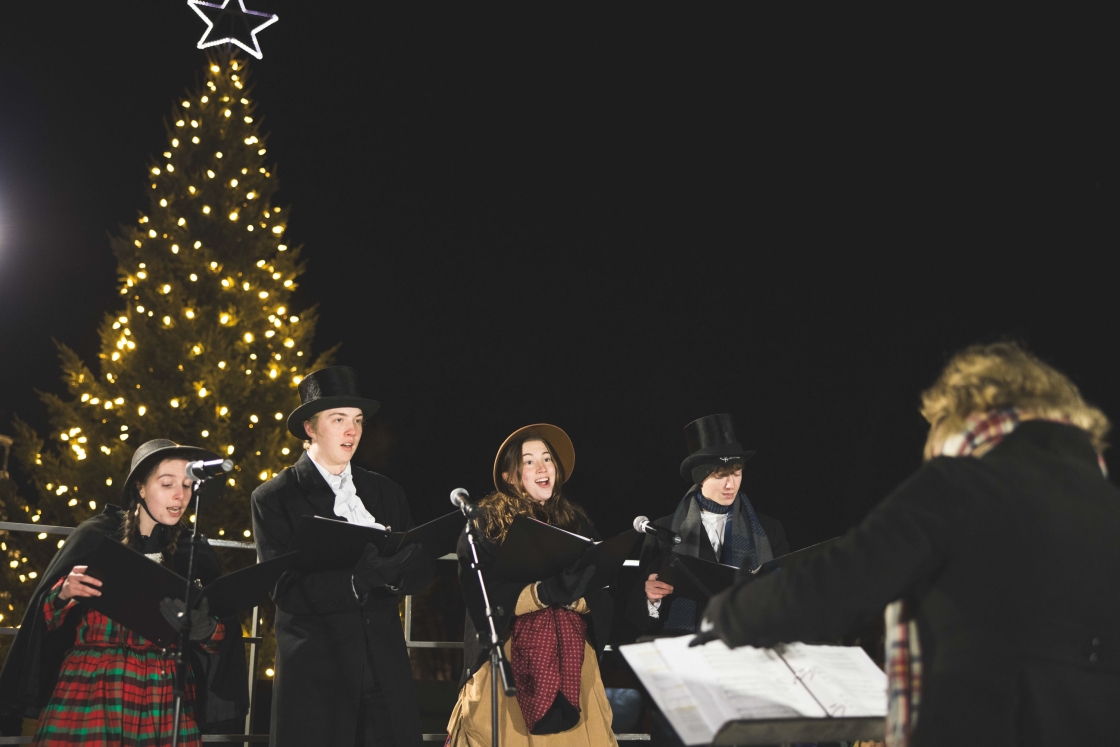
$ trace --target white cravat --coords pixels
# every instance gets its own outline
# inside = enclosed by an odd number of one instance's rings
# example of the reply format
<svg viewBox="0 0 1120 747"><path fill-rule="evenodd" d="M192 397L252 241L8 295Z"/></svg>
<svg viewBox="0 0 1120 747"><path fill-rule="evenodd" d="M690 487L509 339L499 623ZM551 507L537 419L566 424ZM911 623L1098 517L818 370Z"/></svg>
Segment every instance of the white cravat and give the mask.
<svg viewBox="0 0 1120 747"><path fill-rule="evenodd" d="M332 474L313 459L311 460L335 494L334 512L336 516L346 519L348 522L366 526L384 529L385 527L376 521L366 508L357 493L353 483L351 466L349 462L339 476Z"/></svg>

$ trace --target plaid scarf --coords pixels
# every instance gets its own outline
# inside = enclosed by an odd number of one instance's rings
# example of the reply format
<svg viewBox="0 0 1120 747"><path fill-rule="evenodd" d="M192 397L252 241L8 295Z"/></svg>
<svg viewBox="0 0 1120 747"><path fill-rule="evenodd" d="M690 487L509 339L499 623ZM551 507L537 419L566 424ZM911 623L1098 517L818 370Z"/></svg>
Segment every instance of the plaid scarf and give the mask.
<svg viewBox="0 0 1120 747"><path fill-rule="evenodd" d="M703 497L698 486L693 486L678 506L672 520L671 529L682 537L682 542L671 551L687 556L700 557L700 543L709 541L702 522L701 511L718 507L717 513L733 512L731 520L726 522L720 558L721 563L753 570L773 558L771 545L747 496L741 490L732 505L724 507ZM698 608L694 601L679 597L674 599L665 621L665 629L695 631Z"/></svg>
<svg viewBox="0 0 1120 747"><path fill-rule="evenodd" d="M912 606L906 599L900 599L888 605L885 611L885 623L888 684L888 711L885 739L885 747L909 747L913 730L916 726L920 709L922 672L921 653L917 627ZM974 414L965 421L965 427L959 432L948 437L942 445L939 455L951 457L968 457L982 447L997 444L1023 421L1023 411L1012 408ZM1107 476L1107 468L1102 455L1098 453L1098 463L1103 475ZM1070 425L1069 418L1039 418L1040 419Z"/></svg>
<svg viewBox="0 0 1120 747"><path fill-rule="evenodd" d="M558 733L574 727L580 719L580 683L584 654L586 623L578 613L564 608L547 607L538 611L514 617L512 628L510 661L517 690L516 698L525 722L532 734ZM551 718L544 719L550 711L554 711ZM501 676L496 671L489 676Z"/></svg>

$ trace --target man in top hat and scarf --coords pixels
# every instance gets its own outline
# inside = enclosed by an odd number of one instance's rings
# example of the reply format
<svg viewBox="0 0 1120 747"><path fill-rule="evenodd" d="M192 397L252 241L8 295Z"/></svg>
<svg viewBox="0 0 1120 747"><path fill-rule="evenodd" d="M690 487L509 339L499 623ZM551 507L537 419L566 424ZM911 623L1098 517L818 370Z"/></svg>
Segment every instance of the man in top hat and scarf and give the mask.
<svg viewBox="0 0 1120 747"><path fill-rule="evenodd" d="M416 546L409 546L389 557L380 556L372 542L354 568L316 573L287 572L275 587L277 653L271 723L271 745L393 745L397 747L419 747L422 741L416 693L398 610L398 595L420 591L435 571L430 562L412 560ZM261 561L287 553L301 516L316 516L406 532L414 526L403 489L388 478L350 463L362 436L363 419L376 411L380 404L359 394L355 370L337 365L308 374L298 385L302 404L287 418L289 433L304 441L305 452L296 463L256 489L252 496L253 522Z"/></svg>
<svg viewBox="0 0 1120 747"><path fill-rule="evenodd" d="M671 552L751 570L772 559L790 552L781 522L756 511L741 487L743 465L754 453L743 448L735 434L730 414L715 414L698 419L685 426L684 435L689 454L679 468L682 478L693 483L674 513L657 519L653 524L669 528L681 537L681 543L672 547L653 536L646 536L639 562L639 581L629 598L627 618L645 633L694 632L703 611L694 601L674 595L672 586L656 578L665 552Z"/></svg>

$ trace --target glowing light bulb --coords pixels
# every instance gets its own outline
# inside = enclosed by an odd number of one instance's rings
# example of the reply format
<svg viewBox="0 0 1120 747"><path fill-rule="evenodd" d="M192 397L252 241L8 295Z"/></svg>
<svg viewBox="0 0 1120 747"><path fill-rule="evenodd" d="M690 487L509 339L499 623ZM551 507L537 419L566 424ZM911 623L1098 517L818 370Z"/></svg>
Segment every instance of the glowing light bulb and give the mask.
<svg viewBox="0 0 1120 747"><path fill-rule="evenodd" d="M137 277L140 279L145 279L147 276L146 272L142 271L141 271L137 273Z"/></svg>
<svg viewBox="0 0 1120 747"><path fill-rule="evenodd" d="M247 343L252 343L254 338L251 332L246 332L244 336L244 341Z"/></svg>
<svg viewBox="0 0 1120 747"><path fill-rule="evenodd" d="M170 406L174 408L178 408L180 403L178 399L176 398L170 400Z"/></svg>
<svg viewBox="0 0 1120 747"><path fill-rule="evenodd" d="M239 213L236 211L229 213L229 219L232 221L237 221L239 217Z"/></svg>
<svg viewBox="0 0 1120 747"><path fill-rule="evenodd" d="M173 147L178 147L179 143L179 141L177 138L173 138L171 142Z"/></svg>
<svg viewBox="0 0 1120 747"><path fill-rule="evenodd" d="M220 416L224 416L228 415L229 411L227 407L225 406L221 406L218 411L218 412Z"/></svg>
<svg viewBox="0 0 1120 747"><path fill-rule="evenodd" d="M185 218L180 218L177 223L177 225L181 226L185 226L186 224Z"/></svg>
<svg viewBox="0 0 1120 747"><path fill-rule="evenodd" d="M210 178L214 178L215 174L212 170L207 170L207 176Z"/></svg>
<svg viewBox="0 0 1120 747"><path fill-rule="evenodd" d="M259 422L258 416L254 414L250 416L250 421L255 424Z"/></svg>
<svg viewBox="0 0 1120 747"><path fill-rule="evenodd" d="M176 244L172 244L171 249L171 250L173 254L177 254L179 251L179 246Z"/></svg>
<svg viewBox="0 0 1120 747"><path fill-rule="evenodd" d="M196 188L192 185L188 187L188 189L191 194L195 194L196 192Z"/></svg>
<svg viewBox="0 0 1120 747"><path fill-rule="evenodd" d="M282 226L275 226L271 229L273 233L278 235L282 233L284 229Z"/></svg>
<svg viewBox="0 0 1120 747"><path fill-rule="evenodd" d="M211 72L216 73L218 73L220 70L219 66L215 64L212 64L210 68Z"/></svg>
<svg viewBox="0 0 1120 747"><path fill-rule="evenodd" d="M227 365L225 361L219 361L218 366L219 368L225 370L226 366Z"/></svg>
<svg viewBox="0 0 1120 747"><path fill-rule="evenodd" d="M162 320L164 324L169 326L171 324L171 320L170 316L164 316Z"/></svg>
<svg viewBox="0 0 1120 747"><path fill-rule="evenodd" d="M277 420L281 420L284 418L283 417L282 413L278 412L276 413L275 414L275 419Z"/></svg>
<svg viewBox="0 0 1120 747"><path fill-rule="evenodd" d="M228 117L226 118L230 117L232 113L230 109L226 108L223 112L223 116Z"/></svg>
<svg viewBox="0 0 1120 747"><path fill-rule="evenodd" d="M219 318L220 319L220 323L224 324L228 323L230 319L230 315L227 313L222 313Z"/></svg>
<svg viewBox="0 0 1120 747"><path fill-rule="evenodd" d="M198 249L202 246L201 241L196 241L193 245L193 249Z"/></svg>
<svg viewBox="0 0 1120 747"><path fill-rule="evenodd" d="M215 153L215 157L219 159L220 159L223 157L223 153L219 151Z"/></svg>
<svg viewBox="0 0 1120 747"><path fill-rule="evenodd" d="M176 121L176 126L179 127L183 127L185 124L184 120L180 119L181 120Z"/></svg>
<svg viewBox="0 0 1120 747"><path fill-rule="evenodd" d="M136 311L139 313L144 313L145 309L145 307L141 305L136 306Z"/></svg>
<svg viewBox="0 0 1120 747"><path fill-rule="evenodd" d="M288 249L287 245L281 244L279 245L278 246L278 250L281 251L285 251Z"/></svg>
<svg viewBox="0 0 1120 747"><path fill-rule="evenodd" d="M269 295L270 294L266 291L260 291L258 295L259 295L259 298L264 299L266 299Z"/></svg>
<svg viewBox="0 0 1120 747"><path fill-rule="evenodd" d="M168 204L166 199L162 199L160 200L160 204L162 207L166 207L167 205Z"/></svg>
<svg viewBox="0 0 1120 747"><path fill-rule="evenodd" d="M198 390L199 397L203 398L207 396L209 394L209 390L206 389L206 387L200 387L199 392Z"/></svg>
<svg viewBox="0 0 1120 747"><path fill-rule="evenodd" d="M202 96L200 100L200 102L204 104L208 102L209 101L208 96Z"/></svg>
<svg viewBox="0 0 1120 747"><path fill-rule="evenodd" d="M235 187L238 185L238 181L235 177L234 179L231 179L230 184L231 187Z"/></svg>
<svg viewBox="0 0 1120 747"><path fill-rule="evenodd" d="M226 450L228 455L232 455L233 454L235 449L233 445L229 445Z"/></svg>
<svg viewBox="0 0 1120 747"><path fill-rule="evenodd" d="M256 198L256 194L254 191L251 191L247 193L247 199L251 200Z"/></svg>
<svg viewBox="0 0 1120 747"><path fill-rule="evenodd" d="M258 155L262 155L261 156L265 155L267 149L263 148L262 148L258 150ZM266 177L269 175L266 171Z"/></svg>
<svg viewBox="0 0 1120 747"><path fill-rule="evenodd" d="M206 205L204 205L202 210L204 214L209 214L211 210L210 206Z"/></svg>
<svg viewBox="0 0 1120 747"><path fill-rule="evenodd" d="M190 102L188 101L184 101L183 100L182 105L185 108L189 108L190 106Z"/></svg>
<svg viewBox="0 0 1120 747"><path fill-rule="evenodd" d="M171 286L168 284L164 284L161 289L164 294L168 294L171 290Z"/></svg>
<svg viewBox="0 0 1120 747"><path fill-rule="evenodd" d="M198 136L193 136L192 139L192 143L197 144L201 141L200 140Z"/></svg>
<svg viewBox="0 0 1120 747"><path fill-rule="evenodd" d="M204 437L204 438L209 436L209 432L208 430L205 430L201 431L201 436Z"/></svg>
<svg viewBox="0 0 1120 747"><path fill-rule="evenodd" d="M197 274L192 273L189 277L189 278L192 282L196 282L198 278Z"/></svg>
<svg viewBox="0 0 1120 747"><path fill-rule="evenodd" d="M138 413L140 416L144 416L146 414L147 408L142 405L138 407Z"/></svg>

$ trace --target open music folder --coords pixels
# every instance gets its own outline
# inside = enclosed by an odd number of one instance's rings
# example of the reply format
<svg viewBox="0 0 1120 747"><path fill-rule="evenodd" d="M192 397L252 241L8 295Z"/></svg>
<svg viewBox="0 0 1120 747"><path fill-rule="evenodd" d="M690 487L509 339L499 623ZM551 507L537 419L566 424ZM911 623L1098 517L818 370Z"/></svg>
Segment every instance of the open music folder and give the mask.
<svg viewBox="0 0 1120 747"><path fill-rule="evenodd" d="M866 739L882 739L887 708L887 678L860 647L788 644L772 648L743 647L731 650L719 640L689 649L692 635L621 646L620 652L685 745L740 745Z"/></svg>
<svg viewBox="0 0 1120 747"><path fill-rule="evenodd" d="M163 598L183 599L186 591L186 578L110 537L103 537L88 561L87 574L103 582L100 596L83 598L84 603L160 646L167 646L178 641L178 632L162 615L158 605ZM271 591L279 577L294 563L296 553L289 553L268 561L250 566L219 577L203 588L196 587L191 595L193 607L201 597L208 600L210 615L217 617L225 617L258 604Z"/></svg>
<svg viewBox="0 0 1120 747"><path fill-rule="evenodd" d="M632 529L603 542L596 542L588 538L525 516L517 516L512 523L491 572L498 577L511 582L530 583L548 578L577 563L579 567L594 565L596 569L587 590L596 590L610 585L641 535Z"/></svg>
<svg viewBox="0 0 1120 747"><path fill-rule="evenodd" d="M467 520L460 512L454 511L405 532L394 532L318 516L304 516L300 518L290 549L302 552L295 567L302 572L331 571L354 567L364 552L367 544L372 542L384 556L391 556L408 544L419 544L421 556L432 559L454 552L458 538Z"/></svg>

